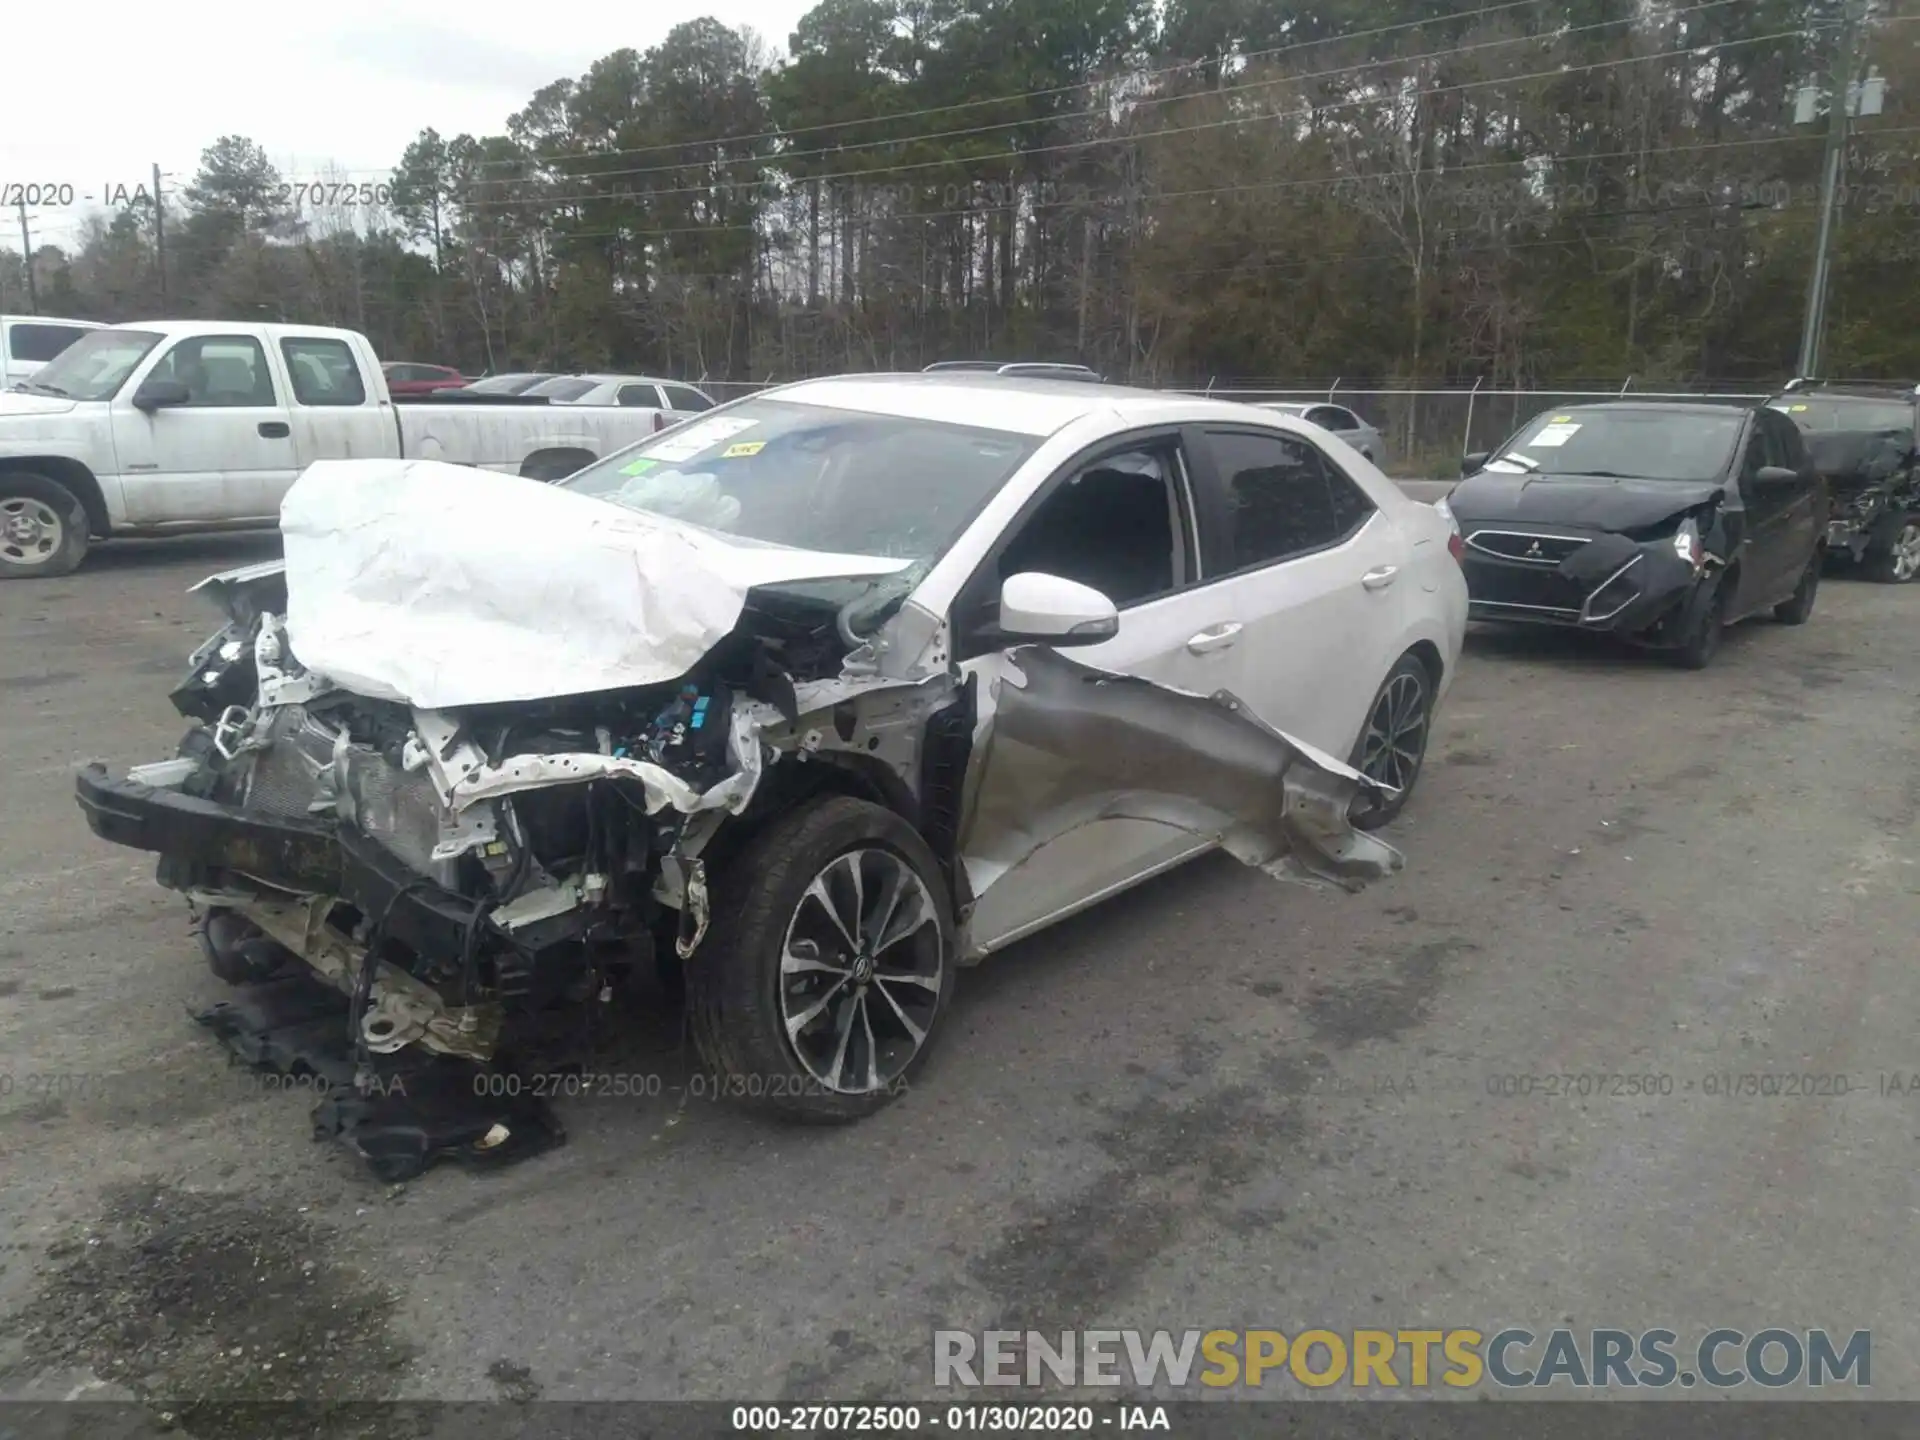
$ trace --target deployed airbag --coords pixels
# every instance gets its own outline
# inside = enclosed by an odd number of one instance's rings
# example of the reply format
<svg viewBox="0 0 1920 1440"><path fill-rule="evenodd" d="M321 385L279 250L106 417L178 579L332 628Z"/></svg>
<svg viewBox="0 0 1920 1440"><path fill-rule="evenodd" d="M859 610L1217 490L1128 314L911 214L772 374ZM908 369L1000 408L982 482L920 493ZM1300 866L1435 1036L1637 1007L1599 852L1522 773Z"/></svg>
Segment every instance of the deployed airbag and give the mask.
<svg viewBox="0 0 1920 1440"><path fill-rule="evenodd" d="M665 682L683 675L735 626L750 587L805 580L888 575L906 567L906 560L805 551L726 536L517 477L432 461L352 460L315 462L298 479L282 503L289 642L300 664L357 693L433 709L540 699Z"/></svg>

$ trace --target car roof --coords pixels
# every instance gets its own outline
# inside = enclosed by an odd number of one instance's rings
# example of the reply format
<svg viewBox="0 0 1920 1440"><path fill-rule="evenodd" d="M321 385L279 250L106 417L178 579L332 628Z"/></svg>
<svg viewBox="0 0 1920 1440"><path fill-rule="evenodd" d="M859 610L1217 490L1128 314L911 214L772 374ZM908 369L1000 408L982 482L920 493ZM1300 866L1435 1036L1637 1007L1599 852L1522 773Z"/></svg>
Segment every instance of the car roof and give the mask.
<svg viewBox="0 0 1920 1440"><path fill-rule="evenodd" d="M800 381L760 392L753 397L983 428L1038 437L1051 435L1088 416L1104 414L1116 421L1116 428L1190 420L1289 421L1292 417L1222 400L1080 380L953 371L863 374Z"/></svg>
<svg viewBox="0 0 1920 1440"><path fill-rule="evenodd" d="M1551 412L1555 414L1594 413L1665 413L1700 416L1746 413L1757 408L1750 401L1742 399L1719 402L1650 400L1594 402L1570 405L1545 406L1535 415Z"/></svg>

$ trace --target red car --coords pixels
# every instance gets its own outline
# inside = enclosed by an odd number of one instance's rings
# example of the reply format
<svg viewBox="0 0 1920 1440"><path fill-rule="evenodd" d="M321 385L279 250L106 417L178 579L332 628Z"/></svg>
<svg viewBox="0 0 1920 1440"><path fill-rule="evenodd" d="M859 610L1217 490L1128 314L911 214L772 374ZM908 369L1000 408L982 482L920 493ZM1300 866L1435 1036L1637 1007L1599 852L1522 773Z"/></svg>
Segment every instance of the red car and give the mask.
<svg viewBox="0 0 1920 1440"><path fill-rule="evenodd" d="M455 369L443 366L408 362L387 362L382 367L390 394L424 394L442 390L462 387L469 383L468 379Z"/></svg>

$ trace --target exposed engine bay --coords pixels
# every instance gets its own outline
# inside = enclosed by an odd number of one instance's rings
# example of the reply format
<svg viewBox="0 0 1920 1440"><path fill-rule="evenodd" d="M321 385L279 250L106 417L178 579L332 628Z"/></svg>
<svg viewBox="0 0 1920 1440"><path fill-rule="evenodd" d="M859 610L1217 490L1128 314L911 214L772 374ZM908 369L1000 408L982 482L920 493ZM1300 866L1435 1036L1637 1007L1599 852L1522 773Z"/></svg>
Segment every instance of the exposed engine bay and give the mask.
<svg viewBox="0 0 1920 1440"><path fill-rule="evenodd" d="M683 555L695 614L671 614L673 587L608 550L601 504L539 488L532 504L558 506L549 533L583 525L612 579L600 600L603 626L633 605L642 635L578 635L575 613L509 609L510 583L457 547L415 539L405 509L514 479L432 466L411 466L423 494L394 502L383 534L366 496L327 534L300 526L314 466L287 499L288 562L217 575L201 586L228 619L193 655L171 701L194 722L176 756L114 778L95 765L78 777L78 800L98 835L161 855L158 880L191 900L211 967L243 993L200 1017L250 1063L328 1069L359 1086L318 1121L398 1176L443 1153L507 1155L509 1136L558 1137L550 1117L521 1106L472 1107L477 1082L435 1082L440 1096L468 1097L445 1124L370 1112L366 1083L426 1055L476 1068L547 1072L585 1065L611 1036L632 983L650 972L670 995L710 959L702 947L721 910L740 912L764 885L751 848L778 822L834 797L851 797L909 831L930 862L905 878L930 895L958 964L970 959L966 924L977 898L1069 831L1109 818L1146 819L1200 837L1277 876L1356 889L1401 867L1400 853L1348 822L1356 796L1381 786L1262 723L1230 695L1196 696L1078 664L1046 646L1015 646L973 674L950 662L944 623L909 603L914 577L887 563L795 552ZM836 973L813 942L771 940L771 971ZM683 537L635 518L622 521L650 560ZM321 653L357 673L351 687L307 663ZM587 690L578 681L663 672L662 678ZM836 1099L849 1043L844 1033L825 1090ZM854 932L862 925L858 850L853 850ZM867 1034L866 1072L878 1076L877 1040ZM923 1027L894 1005L917 1050ZM397 487L378 465L355 476ZM690 667L660 655L697 651Z"/></svg>

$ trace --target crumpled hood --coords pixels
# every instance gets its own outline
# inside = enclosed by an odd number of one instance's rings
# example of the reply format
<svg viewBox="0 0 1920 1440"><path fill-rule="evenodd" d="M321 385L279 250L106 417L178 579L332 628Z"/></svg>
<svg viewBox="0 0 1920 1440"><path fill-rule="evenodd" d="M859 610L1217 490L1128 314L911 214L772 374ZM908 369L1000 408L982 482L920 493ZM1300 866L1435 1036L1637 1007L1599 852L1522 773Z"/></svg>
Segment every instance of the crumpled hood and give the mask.
<svg viewBox="0 0 1920 1440"><path fill-rule="evenodd" d="M317 461L293 484L282 505L289 644L300 664L357 693L432 709L541 699L670 681L684 674L734 628L751 587L804 580L889 575L907 567L907 560L797 550L726 537L518 477L432 461Z"/></svg>
<svg viewBox="0 0 1920 1440"><path fill-rule="evenodd" d="M1708 502L1721 492L1718 482L1686 482L1482 471L1463 480L1448 496L1448 504L1462 525L1502 521L1563 525L1575 528L1616 532L1652 525Z"/></svg>
<svg viewBox="0 0 1920 1440"><path fill-rule="evenodd" d="M29 417L36 418L69 414L76 408L76 402L54 396L0 389L0 421L15 417Z"/></svg>

